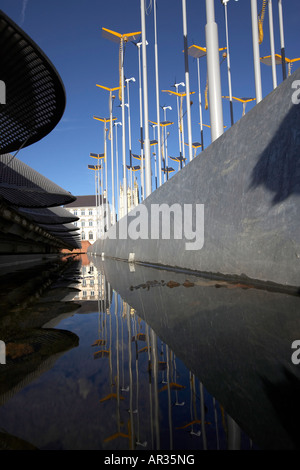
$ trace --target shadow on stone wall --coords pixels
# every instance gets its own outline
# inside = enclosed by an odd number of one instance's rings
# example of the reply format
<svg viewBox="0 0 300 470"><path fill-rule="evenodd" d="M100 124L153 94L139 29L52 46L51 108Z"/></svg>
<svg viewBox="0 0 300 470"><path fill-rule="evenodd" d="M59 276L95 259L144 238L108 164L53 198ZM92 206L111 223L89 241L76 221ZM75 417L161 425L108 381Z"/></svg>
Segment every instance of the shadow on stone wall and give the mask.
<svg viewBox="0 0 300 470"><path fill-rule="evenodd" d="M263 152L253 170L250 189L263 185L272 192L274 193L273 204L277 204L285 200L291 195L300 193L300 106L294 105L278 129L270 143Z"/></svg>

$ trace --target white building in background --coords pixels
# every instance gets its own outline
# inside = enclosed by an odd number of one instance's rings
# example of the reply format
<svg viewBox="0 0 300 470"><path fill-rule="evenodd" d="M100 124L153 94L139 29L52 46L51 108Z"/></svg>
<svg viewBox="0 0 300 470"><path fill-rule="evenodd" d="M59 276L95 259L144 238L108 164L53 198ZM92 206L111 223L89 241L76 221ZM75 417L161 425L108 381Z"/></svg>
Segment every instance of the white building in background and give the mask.
<svg viewBox="0 0 300 470"><path fill-rule="evenodd" d="M128 212L133 209L133 208L139 204L139 187L137 181L134 181L132 191L130 187L127 188L127 204ZM120 215L119 219L121 218L125 215L124 208L123 186L121 184L120 186Z"/></svg>
<svg viewBox="0 0 300 470"><path fill-rule="evenodd" d="M80 229L79 233L81 242L87 241L92 244L99 238L100 238L107 229L106 209L108 210L108 217L110 217L110 225L113 225L113 214L109 202L106 208L106 191L104 191L104 197L100 196L100 205L97 206L95 195L87 195L77 196L75 201L63 207L80 219L72 224ZM127 198L128 212L139 204L139 188L137 183L135 180L133 189L127 188ZM123 188L120 184L120 214L119 219L125 215L124 210Z"/></svg>
<svg viewBox="0 0 300 470"><path fill-rule="evenodd" d="M80 228L79 232L81 241L87 241L92 244L103 234L103 230L106 230L106 225L107 223L105 219L106 215L106 206L105 193L104 198L100 197L100 206L97 207L95 195L90 195L76 196L77 199L73 202L63 207L79 218L80 219L72 224ZM111 213L110 209L108 204L108 213Z"/></svg>

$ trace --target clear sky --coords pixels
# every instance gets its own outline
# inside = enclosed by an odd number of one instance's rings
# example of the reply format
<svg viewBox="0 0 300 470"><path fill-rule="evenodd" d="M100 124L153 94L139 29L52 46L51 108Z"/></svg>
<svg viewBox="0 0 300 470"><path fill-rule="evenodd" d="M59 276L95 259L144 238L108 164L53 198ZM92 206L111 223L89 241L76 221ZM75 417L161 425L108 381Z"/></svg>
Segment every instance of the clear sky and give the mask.
<svg viewBox="0 0 300 470"><path fill-rule="evenodd" d="M97 163L89 157L90 152L99 153L104 152L103 135L103 124L93 119L93 115L109 117L108 92L98 88L97 83L111 88L119 85L119 50L118 45L102 37L102 27L122 33L141 31L140 0L0 0L0 8L20 26L40 47L53 63L60 75L66 89L67 103L63 118L54 130L43 139L18 153L17 157L74 195L94 194L94 172L88 170L88 165ZM230 0L228 6L229 36L231 60L232 92L235 97L255 97L250 0ZM182 0L157 0L157 11L159 78L160 90L168 89L176 82L185 81L183 45ZM138 51L134 44L128 44L125 53L125 78L136 77L136 82L130 84L130 96L132 147L133 153L140 153L139 130ZM282 0L284 19L286 54L288 58L300 57L299 29L300 0ZM204 0L187 0L188 45L205 46L205 33L206 13ZM146 17L149 100L149 119L156 121L153 8ZM169 128L168 153L172 156L179 156L176 98L160 92L160 106L171 106L172 110L167 110L167 119L175 123ZM200 142L197 70L196 60L189 58L190 90L195 92L192 99L192 140ZM224 7L219 0L215 0L216 21L219 29L219 46L223 48L226 44L224 22ZM272 91L272 76L271 67L261 64L263 97ZM267 10L264 22L264 40L260 48L260 56L270 55L268 16ZM280 53L280 43L277 0L273 0L273 7L276 53ZM227 65L225 60L221 65L222 95L228 95ZM204 92L206 80L206 58L201 58L200 63L202 100L204 105ZM224 125L230 126L229 102L223 99ZM235 122L242 116L242 103L234 103ZM116 96L113 114L121 122L121 109ZM119 153L119 172L121 176L121 130L119 126L118 131ZM209 125L209 111L203 107L203 122ZM206 147L210 142L210 130L205 127L204 136ZM282 80L281 67L277 66L278 85ZM262 0L257 0L259 13L262 5ZM246 111L250 110L254 103L248 103ZM185 135L187 143L187 126L185 120ZM296 62L293 67L294 71L300 64ZM177 163L172 162L172 166L177 170ZM150 139L154 132L150 126ZM126 130L126 141L128 146L128 135ZM129 154L127 150L127 163L129 163ZM150 6L150 0L145 3Z"/></svg>

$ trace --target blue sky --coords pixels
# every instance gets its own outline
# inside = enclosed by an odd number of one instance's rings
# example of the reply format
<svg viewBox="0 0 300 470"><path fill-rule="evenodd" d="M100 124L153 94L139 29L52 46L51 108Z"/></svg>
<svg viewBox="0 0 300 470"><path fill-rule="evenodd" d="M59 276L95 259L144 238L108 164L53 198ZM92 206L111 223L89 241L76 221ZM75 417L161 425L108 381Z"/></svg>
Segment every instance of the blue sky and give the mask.
<svg viewBox="0 0 300 470"><path fill-rule="evenodd" d="M52 132L39 142L19 152L17 157L74 195L94 194L94 172L88 170L88 165L97 163L89 157L90 152L103 153L103 124L93 119L93 115L109 117L108 93L95 86L99 84L109 87L118 86L118 45L102 37L102 27L122 33L141 31L140 0L110 0L0 0L0 8L18 24L41 48L53 63L60 75L66 89L67 103L63 118ZM228 6L229 33L233 95L237 97L255 97L252 44L250 0L230 0ZM158 52L160 90L167 89L176 81L184 81L185 77L183 47L182 0L157 0ZM140 147L139 140L138 52L134 44L128 44L125 53L125 78L135 77L137 82L130 84L130 95L132 146L133 153L139 153ZM299 57L299 25L300 9L299 0L283 0L286 54L288 58ZM205 33L206 13L204 0L187 0L188 45L196 44L205 47ZM153 10L146 18L149 98L149 119L156 121L154 58ZM167 119L175 123L169 128L168 153L172 156L178 156L177 108L175 97L160 92L160 105L172 106L172 111L167 110ZM196 92L192 99L192 131L193 141L200 141L197 72L196 60L189 58L190 90ZM219 29L219 46L225 47L224 8L219 0L215 0L216 21ZM272 68L262 64L262 88L264 97L272 91ZM270 55L268 16L267 11L264 23L264 40L260 48L260 56ZM276 53L280 53L280 43L277 0L273 0L273 7ZM226 60L221 66L222 94L228 95ZM206 58L200 60L202 98L203 102L206 77ZM223 99L224 125L230 126L229 103ZM235 122L242 116L242 104L234 103ZM121 122L121 109L116 97L113 114ZM118 134L119 150L119 172L121 175L121 131L119 126ZM207 147L210 142L210 131L207 127L204 131L204 142ZM209 125L209 111L203 109L203 122ZM282 80L281 67L277 66L278 85ZM246 110L250 110L254 103L248 103ZM261 8L262 0L258 0L258 12ZM187 143L187 126L185 121L185 134ZM172 161L172 165L177 171L177 164ZM154 135L150 126L150 138ZM128 145L128 135L126 131L126 141ZM295 62L293 70L299 65Z"/></svg>

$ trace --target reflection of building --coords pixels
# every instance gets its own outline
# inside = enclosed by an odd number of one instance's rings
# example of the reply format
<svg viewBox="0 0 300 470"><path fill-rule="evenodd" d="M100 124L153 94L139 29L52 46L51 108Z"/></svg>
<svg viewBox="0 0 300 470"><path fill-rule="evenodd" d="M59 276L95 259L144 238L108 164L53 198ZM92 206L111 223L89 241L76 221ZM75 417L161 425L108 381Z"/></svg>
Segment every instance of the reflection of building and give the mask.
<svg viewBox="0 0 300 470"><path fill-rule="evenodd" d="M128 212L132 209L139 204L139 189L137 181L134 181L133 187L132 191L130 187L127 188L127 202ZM123 193L124 195L123 187L124 186L120 185L120 217L118 218L122 218L125 214L124 209L124 200Z"/></svg>
<svg viewBox="0 0 300 470"><path fill-rule="evenodd" d="M82 276L81 285L79 286L80 290L76 296L74 300L95 300L99 299L103 297L103 285L101 286L100 278L99 278L97 270L92 263L88 265L81 265L81 272Z"/></svg>

